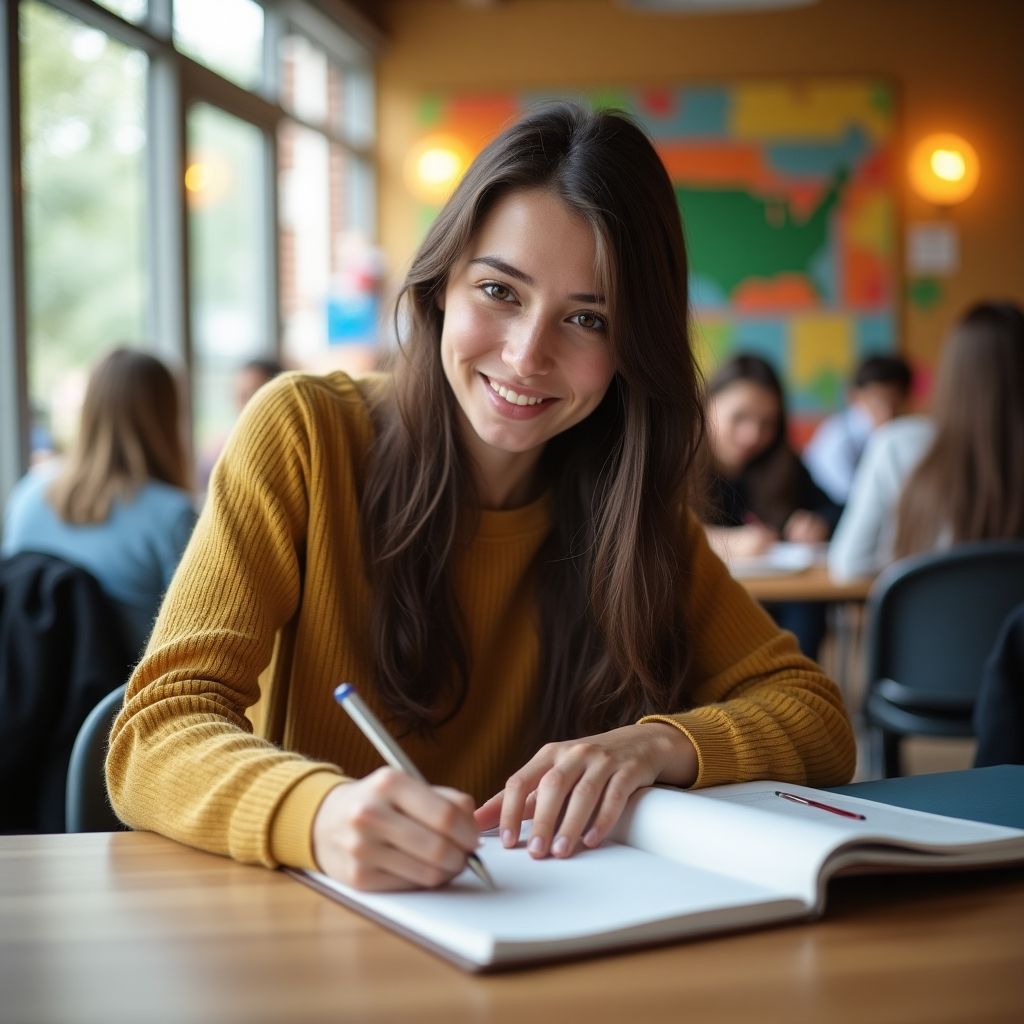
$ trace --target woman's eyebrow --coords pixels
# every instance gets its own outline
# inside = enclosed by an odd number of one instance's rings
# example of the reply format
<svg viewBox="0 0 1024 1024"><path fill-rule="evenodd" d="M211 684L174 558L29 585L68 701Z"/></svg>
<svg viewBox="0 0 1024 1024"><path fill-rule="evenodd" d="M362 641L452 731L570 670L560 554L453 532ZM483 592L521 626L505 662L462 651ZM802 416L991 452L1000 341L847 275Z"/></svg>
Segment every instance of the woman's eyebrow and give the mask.
<svg viewBox="0 0 1024 1024"><path fill-rule="evenodd" d="M536 283L533 277L496 256L485 255L470 259L469 264L483 264L533 287ZM570 300L595 304L605 304L604 296L592 293L573 293L568 296Z"/></svg>

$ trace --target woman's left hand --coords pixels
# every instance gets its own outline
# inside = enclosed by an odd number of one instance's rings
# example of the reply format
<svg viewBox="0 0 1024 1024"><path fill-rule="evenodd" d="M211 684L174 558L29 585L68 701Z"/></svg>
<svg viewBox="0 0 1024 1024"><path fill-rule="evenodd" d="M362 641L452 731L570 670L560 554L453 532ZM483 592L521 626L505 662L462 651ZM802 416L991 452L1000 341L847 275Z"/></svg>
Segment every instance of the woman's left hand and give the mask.
<svg viewBox="0 0 1024 1024"><path fill-rule="evenodd" d="M658 782L681 786L691 785L697 774L697 755L692 743L682 731L666 723L655 722L628 726L581 739L547 744L506 783L504 790L488 800L474 814L481 831L499 826L502 844L507 848L517 845L523 820L532 814L533 822L527 848L534 858L571 856L580 842L591 848L601 844L622 814L628 798L638 789Z"/></svg>
<svg viewBox="0 0 1024 1024"><path fill-rule="evenodd" d="M829 528L824 518L815 513L802 509L793 512L786 521L783 530L784 539L792 542L813 544L822 543L828 540Z"/></svg>

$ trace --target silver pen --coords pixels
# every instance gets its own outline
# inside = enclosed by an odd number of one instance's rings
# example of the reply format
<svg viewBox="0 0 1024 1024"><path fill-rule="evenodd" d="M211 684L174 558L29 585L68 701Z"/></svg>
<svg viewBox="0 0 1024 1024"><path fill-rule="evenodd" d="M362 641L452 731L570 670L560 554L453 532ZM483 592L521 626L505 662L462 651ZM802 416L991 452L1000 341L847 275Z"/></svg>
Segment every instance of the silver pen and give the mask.
<svg viewBox="0 0 1024 1024"><path fill-rule="evenodd" d="M334 689L334 699L348 714L389 765L423 782L428 782L422 774L359 695L351 683L342 683ZM490 888L496 890L496 886L477 853L468 853L468 867Z"/></svg>

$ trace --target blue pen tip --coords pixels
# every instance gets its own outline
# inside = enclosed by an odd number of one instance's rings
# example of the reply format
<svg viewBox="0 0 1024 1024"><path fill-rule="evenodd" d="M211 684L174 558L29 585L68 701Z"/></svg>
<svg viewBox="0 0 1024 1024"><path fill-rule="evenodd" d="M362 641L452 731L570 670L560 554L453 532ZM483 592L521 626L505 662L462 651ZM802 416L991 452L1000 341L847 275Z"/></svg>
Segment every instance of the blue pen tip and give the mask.
<svg viewBox="0 0 1024 1024"><path fill-rule="evenodd" d="M349 683L342 683L337 686L334 691L334 697L336 701L340 702L344 700L350 693L354 692L354 687Z"/></svg>

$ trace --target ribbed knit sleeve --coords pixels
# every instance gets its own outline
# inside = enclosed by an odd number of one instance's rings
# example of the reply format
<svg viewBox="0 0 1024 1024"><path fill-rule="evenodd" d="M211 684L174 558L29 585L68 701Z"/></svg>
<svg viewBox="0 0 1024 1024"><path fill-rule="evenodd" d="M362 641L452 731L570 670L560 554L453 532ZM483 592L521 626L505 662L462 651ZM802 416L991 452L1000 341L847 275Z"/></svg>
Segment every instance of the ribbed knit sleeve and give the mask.
<svg viewBox="0 0 1024 1024"><path fill-rule="evenodd" d="M684 731L694 743L698 757L697 787L760 779L776 779L814 786L842 784L852 777L856 754L852 728L838 688L814 662L800 654L793 634L782 632L710 549L701 526L692 518L687 525L685 542L690 585L685 614L694 647L692 709L645 717L641 722L664 721Z"/></svg>
<svg viewBox="0 0 1024 1024"><path fill-rule="evenodd" d="M274 863L269 841L270 823L284 796L306 778L319 778L315 800L342 778L336 767L289 753L254 735L245 713L259 698L258 676L270 662L278 630L294 615L301 594L303 570L298 555L306 543L311 466L309 455L317 441L308 432L311 382L291 374L263 390L243 416L213 476L208 501L170 587L146 653L130 680L124 708L113 727L107 764L108 786L115 811L129 826L154 829L179 840L247 862ZM299 843L310 844L307 827Z"/></svg>

